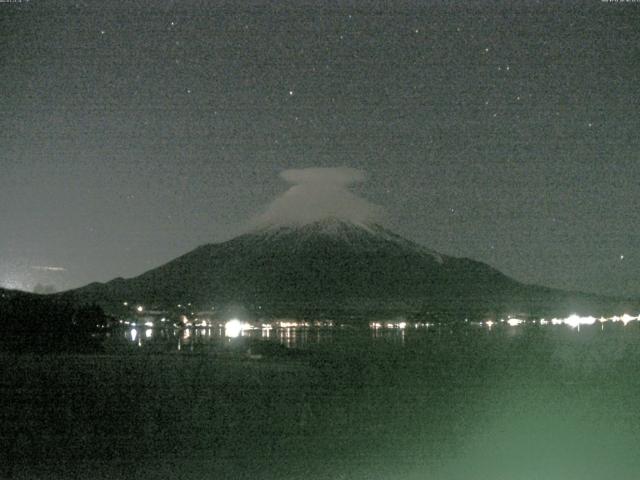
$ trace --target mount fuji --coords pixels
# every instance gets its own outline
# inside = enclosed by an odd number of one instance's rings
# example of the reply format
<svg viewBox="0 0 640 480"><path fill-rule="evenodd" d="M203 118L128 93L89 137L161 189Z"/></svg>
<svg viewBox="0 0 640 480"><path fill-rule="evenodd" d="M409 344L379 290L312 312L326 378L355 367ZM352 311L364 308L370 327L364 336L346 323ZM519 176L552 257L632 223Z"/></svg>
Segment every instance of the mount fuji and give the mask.
<svg viewBox="0 0 640 480"><path fill-rule="evenodd" d="M611 303L610 299L520 283L486 264L466 258L458 258L440 254L404 238L374 223L359 223L337 218L330 217L306 223L265 224L226 242L204 245L163 265L130 279L118 278L106 283L95 283L64 293L79 301L97 303L110 312L116 312L125 302L170 310L178 304L190 304L200 309L229 305L241 305L248 311L261 316L304 315L309 316L364 316L372 314L414 315L439 318L474 318L511 313L538 315L563 314L576 311L597 313Z"/></svg>

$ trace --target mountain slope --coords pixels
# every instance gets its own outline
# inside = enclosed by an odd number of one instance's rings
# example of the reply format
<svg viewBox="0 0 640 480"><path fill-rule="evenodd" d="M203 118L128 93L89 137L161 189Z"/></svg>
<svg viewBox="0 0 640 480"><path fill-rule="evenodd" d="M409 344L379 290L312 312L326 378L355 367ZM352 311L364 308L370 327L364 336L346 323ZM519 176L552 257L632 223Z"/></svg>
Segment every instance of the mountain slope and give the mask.
<svg viewBox="0 0 640 480"><path fill-rule="evenodd" d="M565 293L539 287L523 285L485 264L468 259L441 255L403 238L377 225L353 224L335 218L304 225L266 226L222 243L202 246L164 265L131 279L116 279L105 284L92 284L72 292L84 302L96 302L108 309L125 301L166 308L188 302L201 306L237 303L275 313L339 309L369 311L373 310L483 312L504 308L538 308L551 300L564 299Z"/></svg>

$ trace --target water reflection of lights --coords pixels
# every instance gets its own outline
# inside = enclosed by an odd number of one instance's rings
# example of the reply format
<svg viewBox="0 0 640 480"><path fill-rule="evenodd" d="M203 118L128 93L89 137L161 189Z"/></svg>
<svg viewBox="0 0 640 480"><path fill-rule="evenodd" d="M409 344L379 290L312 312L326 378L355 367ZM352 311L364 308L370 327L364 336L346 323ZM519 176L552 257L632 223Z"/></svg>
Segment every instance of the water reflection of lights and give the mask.
<svg viewBox="0 0 640 480"><path fill-rule="evenodd" d="M263 325L261 331L261 336L264 338L270 338L272 327L269 325Z"/></svg>
<svg viewBox="0 0 640 480"><path fill-rule="evenodd" d="M296 342L297 333L296 329L292 328L286 328L278 330L278 335L279 341L289 348L295 346Z"/></svg>
<svg viewBox="0 0 640 480"><path fill-rule="evenodd" d="M173 337L178 341L177 349L196 348L201 344L220 341L225 338L233 338L243 336L250 336L279 342L285 346L301 348L310 343L315 344L330 341L333 336L337 334L336 329L323 322L320 327L316 321L270 321L266 320L250 323L234 318L225 323L217 320L212 323L208 318L205 328L201 316L195 326L171 329L170 323L166 324L170 329L164 329L164 324L140 321L122 320L125 337L131 342L140 346L150 340L159 341ZM505 328L514 333L520 328L543 326L562 326L577 331L588 326L599 325L604 331L606 323L617 324L621 327L640 320L638 316L625 313L609 317L572 314L564 318L532 318L507 316L489 319L478 322L472 319L465 323L460 320L459 325L478 325L494 331L500 331ZM429 323L422 321L410 321L398 318L391 320L376 320L368 323L372 338L383 338L399 342L411 341L420 329L435 328L437 332L441 332L441 328L448 327L446 323Z"/></svg>

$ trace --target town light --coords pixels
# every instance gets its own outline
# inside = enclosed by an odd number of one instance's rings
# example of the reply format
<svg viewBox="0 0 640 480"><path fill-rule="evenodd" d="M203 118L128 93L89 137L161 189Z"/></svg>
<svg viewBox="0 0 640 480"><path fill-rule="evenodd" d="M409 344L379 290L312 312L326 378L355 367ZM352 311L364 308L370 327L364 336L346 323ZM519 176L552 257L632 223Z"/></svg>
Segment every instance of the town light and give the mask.
<svg viewBox="0 0 640 480"><path fill-rule="evenodd" d="M243 328L243 324L237 319L232 319L225 323L225 336L229 338L237 338L241 333Z"/></svg>

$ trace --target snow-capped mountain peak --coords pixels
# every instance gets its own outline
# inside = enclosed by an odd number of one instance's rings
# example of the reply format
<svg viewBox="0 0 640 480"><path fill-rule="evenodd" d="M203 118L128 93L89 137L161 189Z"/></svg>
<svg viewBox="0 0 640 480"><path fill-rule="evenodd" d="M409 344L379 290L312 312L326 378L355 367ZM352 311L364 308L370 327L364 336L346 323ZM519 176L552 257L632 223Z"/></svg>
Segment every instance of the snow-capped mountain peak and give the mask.
<svg viewBox="0 0 640 480"><path fill-rule="evenodd" d="M380 251L392 248L399 251L406 250L433 257L437 262L442 263L444 258L441 254L404 238L398 235L376 223L355 222L336 217L327 217L320 220L309 222L298 222L265 224L258 228L253 229L248 235L270 241L288 241L298 245L313 241L321 240L341 243L356 249L371 251Z"/></svg>

